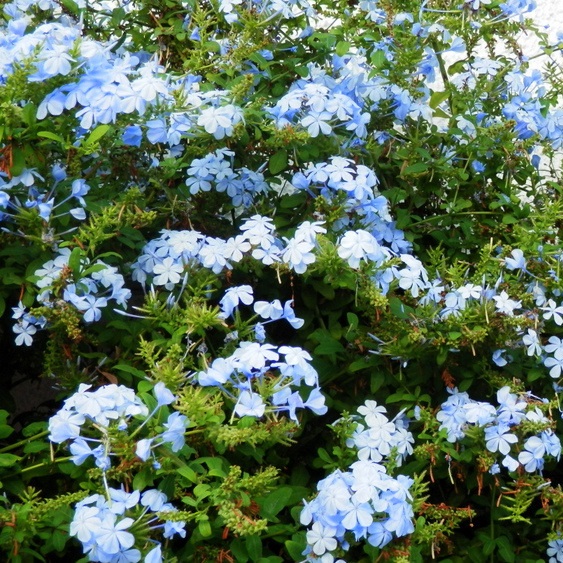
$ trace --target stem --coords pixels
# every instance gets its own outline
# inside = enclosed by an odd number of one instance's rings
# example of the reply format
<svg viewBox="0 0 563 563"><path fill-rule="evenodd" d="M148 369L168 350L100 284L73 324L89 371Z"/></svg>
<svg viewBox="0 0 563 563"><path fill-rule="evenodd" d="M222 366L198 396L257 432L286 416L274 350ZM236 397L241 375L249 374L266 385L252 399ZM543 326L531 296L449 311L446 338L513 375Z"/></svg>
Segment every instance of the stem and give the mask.
<svg viewBox="0 0 563 563"><path fill-rule="evenodd" d="M495 492L496 486L493 486L493 489L491 493L491 497L490 518L490 537L492 541L494 541L495 533L494 525L493 514L495 507ZM491 553L490 558L491 563L494 563L494 549Z"/></svg>
<svg viewBox="0 0 563 563"><path fill-rule="evenodd" d="M46 467L71 460L71 456L67 456L69 457L60 458L53 461L45 462L37 464L32 466L26 467L14 473L5 476L2 478L7 479L16 476L22 475L24 473L32 471L39 468Z"/></svg>
<svg viewBox="0 0 563 563"><path fill-rule="evenodd" d="M26 444L31 441L41 438L49 434L49 430L45 430L31 437L24 439L5 447L0 449L0 454L17 448Z"/></svg>
<svg viewBox="0 0 563 563"><path fill-rule="evenodd" d="M452 215L448 215L448 217L466 215L497 215L497 212L489 211L474 211L470 212L462 212L456 213ZM411 227L430 222L444 218L444 215L436 215L410 224Z"/></svg>

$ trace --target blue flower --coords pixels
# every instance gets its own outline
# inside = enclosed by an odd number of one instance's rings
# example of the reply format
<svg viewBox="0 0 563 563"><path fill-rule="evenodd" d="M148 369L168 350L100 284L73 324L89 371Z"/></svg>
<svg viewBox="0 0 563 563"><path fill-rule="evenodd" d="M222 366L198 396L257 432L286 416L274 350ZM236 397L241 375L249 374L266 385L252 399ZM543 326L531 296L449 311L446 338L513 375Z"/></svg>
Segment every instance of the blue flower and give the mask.
<svg viewBox="0 0 563 563"><path fill-rule="evenodd" d="M188 422L187 417L177 412L170 414L166 423L164 423L165 430L162 434L161 438L164 443L170 443L172 451L175 452L179 451L185 444L185 438L184 436Z"/></svg>
<svg viewBox="0 0 563 563"><path fill-rule="evenodd" d="M554 540L550 540L548 543L547 555L550 556L549 563L559 563L563 561L563 539L556 539Z"/></svg>
<svg viewBox="0 0 563 563"><path fill-rule="evenodd" d="M264 414L266 406L263 401L262 397L258 394L247 391L242 391L235 406L234 411L239 417L250 416L258 418L262 417Z"/></svg>
<svg viewBox="0 0 563 563"><path fill-rule="evenodd" d="M167 388L163 382L158 382L153 389L153 392L157 400L158 407L170 404L176 400L176 398L172 392Z"/></svg>
<svg viewBox="0 0 563 563"><path fill-rule="evenodd" d="M515 434L511 434L509 426L502 424L490 426L485 429L485 437L487 449L492 452L499 452L504 455L508 455L511 447L510 444L514 444L518 442L518 438Z"/></svg>
<svg viewBox="0 0 563 563"><path fill-rule="evenodd" d="M337 542L335 538L336 528L325 526L318 522L315 522L307 533L307 542L312 546L312 550L315 555L320 556L326 552L335 550L337 546Z"/></svg>
<svg viewBox="0 0 563 563"><path fill-rule="evenodd" d="M529 437L524 444L524 450L519 453L518 460L524 467L526 471L531 473L537 471L541 471L543 468L544 462L543 458L546 452L546 448L544 442L537 436Z"/></svg>
<svg viewBox="0 0 563 563"><path fill-rule="evenodd" d="M234 309L241 303L248 305L252 304L253 300L254 300L252 287L248 285L244 285L240 286L228 288L220 302L223 318L229 317L233 312Z"/></svg>
<svg viewBox="0 0 563 563"><path fill-rule="evenodd" d="M142 139L142 131L140 126L136 125L130 125L125 128L122 136L122 140L125 145L140 147Z"/></svg>
<svg viewBox="0 0 563 563"><path fill-rule="evenodd" d="M183 538L187 537L186 536L186 532L185 528L186 522L182 521L166 521L164 524L164 528L163 537L168 539L173 537L174 535L178 535Z"/></svg>
<svg viewBox="0 0 563 563"><path fill-rule="evenodd" d="M116 515L112 513L106 513L96 536L96 541L100 548L108 554L112 555L116 554L125 549L129 549L134 545L135 539L132 533L126 531L135 521L131 518L124 518L118 521Z"/></svg>

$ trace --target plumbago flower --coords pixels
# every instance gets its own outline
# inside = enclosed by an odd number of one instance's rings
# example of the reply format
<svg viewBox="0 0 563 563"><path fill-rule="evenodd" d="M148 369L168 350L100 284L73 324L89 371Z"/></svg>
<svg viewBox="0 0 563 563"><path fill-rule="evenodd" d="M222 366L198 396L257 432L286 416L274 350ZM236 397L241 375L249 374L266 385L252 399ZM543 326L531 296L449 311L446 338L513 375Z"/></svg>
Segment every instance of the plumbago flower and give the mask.
<svg viewBox="0 0 563 563"><path fill-rule="evenodd" d="M308 352L298 347L288 346L276 346L266 343L242 341L230 356L213 360L207 369L191 374L192 380L205 387L217 387L230 400L234 403L233 413L239 417L248 416L258 418L286 412L290 419L297 422L297 410L306 408L318 415L326 414L327 410L324 397L320 390L317 372L311 364L312 357Z"/></svg>
<svg viewBox="0 0 563 563"><path fill-rule="evenodd" d="M141 493L137 490L131 493L121 489L108 488L106 495L94 494L76 504L73 519L70 524L70 535L76 537L82 544L84 554L88 556L88 561L104 561L110 563L119 563L123 561L134 563L141 561L152 563L159 563L163 562L162 551L162 544L151 536L156 534L168 539L177 535L182 538L186 537L185 522L173 519L177 509L167 501L167 495L156 489L147 489Z"/></svg>
<svg viewBox="0 0 563 563"><path fill-rule="evenodd" d="M56 444L68 443L72 461L77 467L92 460L102 472L105 493L92 495L76 504L73 518L70 524L70 534L80 541L89 561L106 561L110 563L127 562L148 561L161 562L160 543L151 538L162 533L164 538L170 538L177 534L185 538L185 522L173 515L179 510L167 502L167 495L156 489L126 491L123 487L117 490L108 486L108 471L124 459L130 462L136 458L145 462L153 456L155 469L160 465L153 453L156 449L166 448L177 453L185 444L184 434L190 421L178 412L169 413L160 433L156 431L155 419L165 416L166 408L177 399L160 381L153 389L155 405L152 410L130 389L124 386L111 384L92 390L90 385L81 384L77 392L66 400L62 408L49 421L49 440Z"/></svg>
<svg viewBox="0 0 563 563"><path fill-rule="evenodd" d="M552 459L559 460L561 453L561 441L553 430L556 422L551 418L549 400L536 398L530 393L512 393L510 387L504 386L497 393L498 407L485 402L473 401L466 392L460 392L456 389L448 389L450 396L442 405L435 418L440 422L439 430L446 430L447 440L452 443L479 439L484 437L486 449L492 454L490 467L499 465L511 472L523 470L529 473L541 472L546 461ZM471 428L479 429L477 435Z"/></svg>
<svg viewBox="0 0 563 563"><path fill-rule="evenodd" d="M307 532L306 561L324 561L333 562L335 558L349 550L351 545L365 541L375 547L382 548L395 537L401 537L414 532L412 497L409 489L415 481L404 475L394 477L388 473L384 463L391 461L399 465L412 451L413 436L408 430L408 421L401 413L392 420L387 419L386 408L369 399L358 410L359 415L350 418L358 425L345 444L356 452L358 460L353 462L346 471L337 470L317 484L317 495L311 500L306 502L300 517L301 524L311 527Z"/></svg>
<svg viewBox="0 0 563 563"><path fill-rule="evenodd" d="M60 309L71 308L86 324L100 321L103 309L112 301L125 307L132 292L125 287L125 280L116 267L111 266L100 260L91 261L80 249L71 250L63 247L54 258L46 262L34 272L33 278L39 291L37 298L38 305L42 314L38 317L32 311L28 312L23 305L13 309L13 317L17 322L12 329L17 335L15 344L31 346L36 329L44 329L51 319L55 319Z"/></svg>

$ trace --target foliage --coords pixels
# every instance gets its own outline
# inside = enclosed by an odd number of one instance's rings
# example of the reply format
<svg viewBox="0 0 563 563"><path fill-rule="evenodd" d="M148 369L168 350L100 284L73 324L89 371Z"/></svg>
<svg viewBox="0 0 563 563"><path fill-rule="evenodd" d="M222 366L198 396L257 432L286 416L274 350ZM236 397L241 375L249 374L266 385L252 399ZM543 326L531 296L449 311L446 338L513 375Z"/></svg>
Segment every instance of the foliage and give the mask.
<svg viewBox="0 0 563 563"><path fill-rule="evenodd" d="M232 561L266 563L289 561L563 561L560 395L563 391L562 216L560 158L563 135L560 39L528 21L534 0L380 0L356 2L315 0L131 0L127 2L16 0L3 6L0 40L0 334L7 361L0 415L0 548L4 560L15 562L64 560L114 562ZM25 413L14 397L20 373L47 381L57 397ZM521 33L537 36L540 53L529 57L518 44Z"/></svg>

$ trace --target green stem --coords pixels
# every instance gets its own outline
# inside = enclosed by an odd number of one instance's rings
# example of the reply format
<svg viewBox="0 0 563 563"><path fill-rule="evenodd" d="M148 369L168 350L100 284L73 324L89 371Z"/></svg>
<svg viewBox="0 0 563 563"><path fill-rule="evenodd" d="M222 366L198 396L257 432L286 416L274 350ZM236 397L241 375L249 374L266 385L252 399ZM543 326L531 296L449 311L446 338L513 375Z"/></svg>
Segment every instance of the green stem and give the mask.
<svg viewBox="0 0 563 563"><path fill-rule="evenodd" d="M469 212L462 212L456 213L452 215L447 215L447 217L466 215L497 215L497 212L489 211L473 211ZM431 217L414 222L410 224L410 228L421 224L430 222L444 218L444 215L438 215Z"/></svg>
<svg viewBox="0 0 563 563"><path fill-rule="evenodd" d="M62 458L56 459L52 461L40 463L32 466L26 467L14 473L3 476L3 479L7 479L15 476L19 476L25 473L44 467L48 467L57 464L65 462L71 460L71 456Z"/></svg>
<svg viewBox="0 0 563 563"><path fill-rule="evenodd" d="M29 442L43 437L49 434L49 430L45 430L31 437L24 439L0 449L0 454L7 452L11 450L16 449L27 444Z"/></svg>
<svg viewBox="0 0 563 563"><path fill-rule="evenodd" d="M495 533L493 515L495 507L495 492L496 486L493 486L493 489L491 493L491 497L490 518L490 536L492 541L494 541ZM491 563L494 563L494 549L491 553L490 559Z"/></svg>

